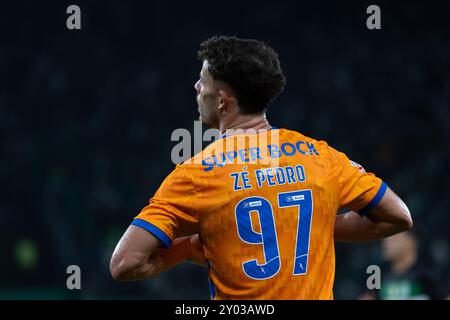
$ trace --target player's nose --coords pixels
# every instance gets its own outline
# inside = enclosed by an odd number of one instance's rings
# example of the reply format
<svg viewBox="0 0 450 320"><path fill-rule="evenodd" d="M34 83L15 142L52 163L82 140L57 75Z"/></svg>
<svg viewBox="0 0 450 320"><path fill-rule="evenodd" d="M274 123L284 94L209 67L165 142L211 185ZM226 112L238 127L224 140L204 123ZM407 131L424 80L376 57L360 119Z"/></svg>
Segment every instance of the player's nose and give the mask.
<svg viewBox="0 0 450 320"><path fill-rule="evenodd" d="M198 95L200 91L200 80L199 80L195 83L194 87L197 93Z"/></svg>

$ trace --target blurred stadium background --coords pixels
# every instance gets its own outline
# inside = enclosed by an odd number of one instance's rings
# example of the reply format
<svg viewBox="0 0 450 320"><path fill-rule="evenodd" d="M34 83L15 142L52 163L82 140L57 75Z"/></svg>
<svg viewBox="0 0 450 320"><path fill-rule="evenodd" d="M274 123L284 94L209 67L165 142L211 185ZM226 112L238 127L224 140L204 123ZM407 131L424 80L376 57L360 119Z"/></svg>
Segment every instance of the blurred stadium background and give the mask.
<svg viewBox="0 0 450 320"><path fill-rule="evenodd" d="M29 1L18 0L0 3L0 174L1 190L0 213L0 298L39 299L210 299L206 271L186 263L159 277L148 281L122 284L113 282L108 271L109 259L117 240L172 168L170 152L175 143L170 141L171 132L178 127L193 130L193 121L198 118L193 88L201 65L196 59L196 51L201 41L215 34L237 35L266 41L278 51L287 77L287 89L269 109L268 115L273 125L297 130L307 135L324 140L384 179L408 203L421 237L422 262L449 285L450 159L450 23L448 2L364 1L253 2L123 1ZM336 299L354 299L365 286L367 265L382 263L380 242L354 245L337 244ZM66 8L72 4L80 5L82 14L82 31L69 31L66 27ZM366 28L366 7L378 3L382 12L382 30L370 31ZM82 271L82 290L66 290L66 266L78 264Z"/></svg>

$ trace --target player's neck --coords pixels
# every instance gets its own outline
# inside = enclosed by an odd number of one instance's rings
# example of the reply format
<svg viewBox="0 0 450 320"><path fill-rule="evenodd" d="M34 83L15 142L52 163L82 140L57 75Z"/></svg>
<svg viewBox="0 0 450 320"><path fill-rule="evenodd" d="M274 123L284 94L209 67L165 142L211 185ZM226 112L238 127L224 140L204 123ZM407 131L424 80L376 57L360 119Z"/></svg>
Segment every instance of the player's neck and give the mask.
<svg viewBox="0 0 450 320"><path fill-rule="evenodd" d="M258 131L259 130L269 129L272 127L267 120L264 112L263 114L259 115L240 115L231 121L227 122L228 121L223 121L220 125L219 130L224 134L226 130L231 129L240 129L245 131L250 129Z"/></svg>
<svg viewBox="0 0 450 320"><path fill-rule="evenodd" d="M393 273L398 274L402 274L406 272L415 264L417 260L417 256L416 252L411 251L413 252L408 252L403 255L402 258L392 262L392 269Z"/></svg>

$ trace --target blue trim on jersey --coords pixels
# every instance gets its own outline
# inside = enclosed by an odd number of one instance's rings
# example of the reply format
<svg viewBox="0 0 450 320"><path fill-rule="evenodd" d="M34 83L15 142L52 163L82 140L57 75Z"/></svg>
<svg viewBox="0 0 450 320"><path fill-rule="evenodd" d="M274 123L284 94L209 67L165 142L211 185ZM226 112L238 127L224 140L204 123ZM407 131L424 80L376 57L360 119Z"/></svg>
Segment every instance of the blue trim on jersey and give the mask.
<svg viewBox="0 0 450 320"><path fill-rule="evenodd" d="M150 223L144 220L140 219L134 219L131 225L134 225L142 228L146 230L151 233L160 240L162 241L165 247L169 247L171 245L172 241L164 232L157 227Z"/></svg>
<svg viewBox="0 0 450 320"><path fill-rule="evenodd" d="M387 189L387 186L383 181L377 193L374 197L365 207L358 211L358 213L360 216L364 216L368 214L381 200L385 193Z"/></svg>
<svg viewBox="0 0 450 320"><path fill-rule="evenodd" d="M214 299L216 295L216 290L213 282L210 276L210 270L211 268L210 263L208 259L205 259L206 263L207 271L208 269L209 282L209 286L211 294L211 299Z"/></svg>

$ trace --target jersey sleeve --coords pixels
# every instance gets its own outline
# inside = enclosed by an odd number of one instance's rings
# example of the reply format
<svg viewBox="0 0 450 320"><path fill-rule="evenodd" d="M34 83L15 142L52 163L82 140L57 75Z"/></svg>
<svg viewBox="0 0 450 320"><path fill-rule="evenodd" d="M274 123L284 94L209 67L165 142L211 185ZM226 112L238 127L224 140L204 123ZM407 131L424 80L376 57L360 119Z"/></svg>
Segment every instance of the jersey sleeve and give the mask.
<svg viewBox="0 0 450 320"><path fill-rule="evenodd" d="M160 240L161 240L166 247L170 246L172 241L176 238L196 233L198 232L198 219L193 209L195 192L191 179L185 173L181 166L178 164L174 171L169 174L155 194L150 200L148 205L137 215L131 224L142 228L150 232Z"/></svg>
<svg viewBox="0 0 450 320"><path fill-rule="evenodd" d="M363 216L370 212L380 201L384 195L387 189L387 185L379 178L372 173L368 172L359 164L349 159L345 154L330 147L331 155L334 160L335 170L337 175L339 199L340 207L345 207L358 213Z"/></svg>

